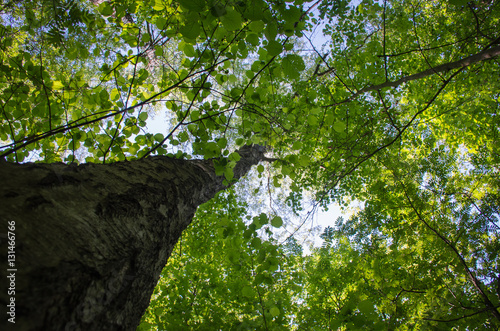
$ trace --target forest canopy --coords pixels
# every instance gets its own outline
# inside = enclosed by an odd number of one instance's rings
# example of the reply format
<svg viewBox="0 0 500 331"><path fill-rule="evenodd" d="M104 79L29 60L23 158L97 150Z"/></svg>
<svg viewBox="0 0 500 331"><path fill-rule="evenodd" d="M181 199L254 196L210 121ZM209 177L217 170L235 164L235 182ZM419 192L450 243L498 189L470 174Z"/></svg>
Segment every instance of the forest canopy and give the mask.
<svg viewBox="0 0 500 331"><path fill-rule="evenodd" d="M410 329L497 330L500 325L500 192L500 66L500 2L491 0L364 0L360 1L208 0L79 1L75 0L2 1L0 7L0 156L10 163L115 163L161 155L181 159L212 159L217 173L233 186L200 207L169 259L138 330L190 329L301 330L405 330ZM346 207L355 201L361 206L321 231L322 247L304 247L303 240L315 211L337 204ZM233 169L240 158L237 149L250 144L266 146L268 162L259 164L245 179L236 184Z"/></svg>

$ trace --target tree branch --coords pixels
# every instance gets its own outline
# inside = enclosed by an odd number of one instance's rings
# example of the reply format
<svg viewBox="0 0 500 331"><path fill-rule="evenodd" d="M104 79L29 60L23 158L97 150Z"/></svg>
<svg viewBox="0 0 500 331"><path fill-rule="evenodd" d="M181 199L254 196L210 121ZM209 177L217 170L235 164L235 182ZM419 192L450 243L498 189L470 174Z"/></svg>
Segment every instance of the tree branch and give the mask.
<svg viewBox="0 0 500 331"><path fill-rule="evenodd" d="M422 216L416 208L413 203L409 196L404 184L400 180L400 183L402 186L404 194L408 202L420 221L439 238L452 250L459 259L468 277L480 295L483 299L486 306L485 310L490 311L495 318L500 321L500 314L495 306L491 301L487 295L482 288L482 283L474 274L470 269L467 263L462 255L455 246L452 242L451 242L428 223Z"/></svg>
<svg viewBox="0 0 500 331"><path fill-rule="evenodd" d="M367 87L358 91L352 99L360 94L388 87L396 87L406 82L424 78L431 75L452 70L453 69L466 67L472 64L493 58L500 55L500 45L480 52L474 55L465 58L458 61L448 63L437 66L415 74L403 77L398 80L392 82L388 82L377 85Z"/></svg>
<svg viewBox="0 0 500 331"><path fill-rule="evenodd" d="M485 308L481 310L470 314L464 315L460 317L447 320L434 319L428 318L423 318L423 320L439 322L451 322L460 320L466 318L474 316L484 312L486 312L490 309L489 308Z"/></svg>

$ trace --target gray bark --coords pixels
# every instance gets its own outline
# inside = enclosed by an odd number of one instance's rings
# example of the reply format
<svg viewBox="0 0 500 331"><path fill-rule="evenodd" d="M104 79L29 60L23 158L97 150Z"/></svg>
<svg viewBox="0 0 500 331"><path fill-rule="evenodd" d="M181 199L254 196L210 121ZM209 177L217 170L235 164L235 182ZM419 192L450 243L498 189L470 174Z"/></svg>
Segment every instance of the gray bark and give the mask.
<svg viewBox="0 0 500 331"><path fill-rule="evenodd" d="M404 83L411 81L420 79L436 74L449 71L453 69L464 68L469 66L475 63L491 59L496 57L500 55L500 46L496 46L482 51L478 53L473 55L454 62L447 63L433 67L424 71L411 75L403 77L395 81L391 81L383 83L378 85L366 87L356 93L356 96L370 91L374 91L379 90L383 88L390 87L396 87Z"/></svg>
<svg viewBox="0 0 500 331"><path fill-rule="evenodd" d="M7 224L15 224L15 249L15 266L2 267L1 274L3 281L10 273L9 268L15 268L15 324L6 324L14 330L135 330L149 302L158 278L183 230L189 225L198 206L212 198L217 192L224 189L223 178L215 175L211 160L181 160L157 156L140 160L103 165L93 164L72 165L58 164L14 164L0 161L0 218L3 225L0 238L3 261L7 250ZM235 179L240 178L255 164L264 159L263 150L260 146L247 146L238 151L242 157L235 169ZM11 297L3 286L0 296L2 307L6 307Z"/></svg>

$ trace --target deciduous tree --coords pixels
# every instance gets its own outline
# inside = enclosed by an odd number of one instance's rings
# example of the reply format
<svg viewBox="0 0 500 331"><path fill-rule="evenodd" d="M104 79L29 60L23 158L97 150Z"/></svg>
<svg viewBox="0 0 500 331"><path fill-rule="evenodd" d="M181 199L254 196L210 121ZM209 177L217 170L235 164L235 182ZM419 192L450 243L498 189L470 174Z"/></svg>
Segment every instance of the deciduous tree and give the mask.
<svg viewBox="0 0 500 331"><path fill-rule="evenodd" d="M16 269L16 325L24 329L136 329L159 276L160 280L140 329L204 325L263 329L387 327L457 325L476 329L498 325L498 211L498 107L499 3L492 1L315 1L202 1L180 0L111 1L41 0L5 2L1 7L0 72L2 219L10 227L11 269ZM280 195L293 212L301 214L307 197L313 197L313 211L334 202L364 201L364 209L323 234L327 244L306 259L293 235L301 229L273 207L273 194ZM199 209L197 224L178 245L178 255L161 271L199 206L235 183L260 161L273 161L272 167L257 165L255 176L268 182L251 190L269 195L269 212L244 213L245 205L231 190ZM320 28L325 41L322 47L309 36ZM227 319L219 316L221 309L207 308L211 301L226 309ZM202 250L196 240L204 236L212 250ZM2 291L1 302L7 304L13 296ZM164 127L152 129L155 117ZM449 304L451 308L437 308L436 302ZM290 233L276 234L275 227Z"/></svg>

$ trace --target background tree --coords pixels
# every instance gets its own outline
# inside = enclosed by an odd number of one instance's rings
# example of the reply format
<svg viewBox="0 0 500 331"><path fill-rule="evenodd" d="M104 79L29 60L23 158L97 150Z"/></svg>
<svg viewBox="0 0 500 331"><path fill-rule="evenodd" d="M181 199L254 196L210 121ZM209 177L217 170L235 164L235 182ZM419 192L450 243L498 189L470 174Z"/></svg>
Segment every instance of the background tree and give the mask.
<svg viewBox="0 0 500 331"><path fill-rule="evenodd" d="M491 59L498 55L498 6L492 3L464 3L366 2L352 9L339 3L335 11L321 3L322 13L329 22L324 31L333 37L328 51L315 50L317 63L309 67L307 72L295 78L273 101L279 103L275 116L283 124L284 136L270 134L282 173L293 178L289 202L299 212L304 188L314 188L318 204L327 205L330 200L345 203L356 199L364 202L363 210L323 233L324 245L290 269L303 271L301 276L287 278L291 289L299 281L303 289L294 300L300 305L286 306L290 329L370 329L443 328L497 329L498 325L498 209L496 179L498 171L498 80L486 78L498 72L498 62Z"/></svg>

